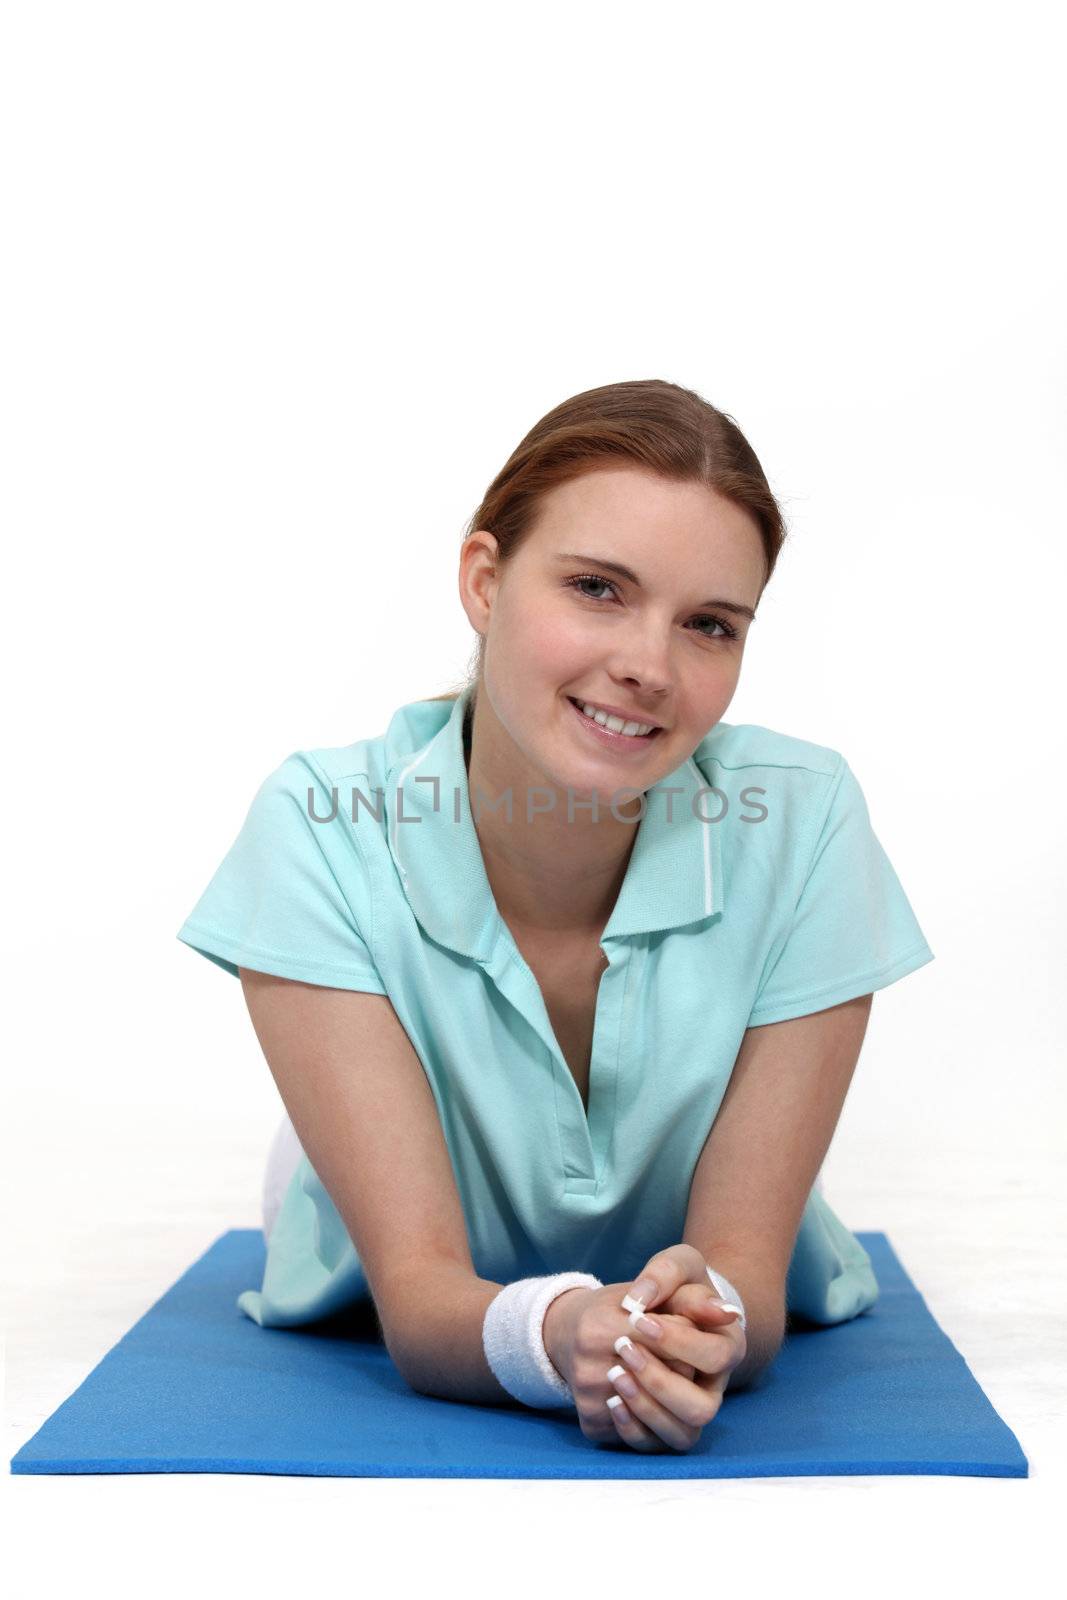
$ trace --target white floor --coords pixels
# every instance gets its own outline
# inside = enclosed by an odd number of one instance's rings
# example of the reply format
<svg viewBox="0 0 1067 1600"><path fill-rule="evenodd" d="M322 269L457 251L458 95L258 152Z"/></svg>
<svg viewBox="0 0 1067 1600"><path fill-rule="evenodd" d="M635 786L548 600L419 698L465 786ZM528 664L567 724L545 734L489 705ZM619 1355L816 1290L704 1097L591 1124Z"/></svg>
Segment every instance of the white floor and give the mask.
<svg viewBox="0 0 1067 1600"><path fill-rule="evenodd" d="M16 1595L70 1593L94 1573L111 1595L184 1594L195 1584L268 1595L356 1579L356 1559L379 1580L434 1592L452 1560L470 1591L536 1593L587 1582L593 1595L634 1582L707 1591L783 1585L824 1596L967 1584L972 1593L1017 1592L1055 1551L1065 1500L1063 1178L1058 1162L1040 1148L1002 1148L997 1160L940 1144L933 1164L926 1129L851 1164L856 1140L832 1149L823 1173L826 1196L852 1228L886 1230L910 1274L1031 1460L1029 1480L920 1477L805 1478L680 1482L323 1479L224 1475L5 1476L5 1564L22 1572ZM44 1174L13 1157L10 1175L25 1226L17 1242L9 1309L8 1460L197 1255L230 1226L258 1226L262 1164L278 1110L249 1128L227 1111L193 1124L181 1113L131 1105L79 1143L78 1110L47 1109L57 1165Z"/></svg>

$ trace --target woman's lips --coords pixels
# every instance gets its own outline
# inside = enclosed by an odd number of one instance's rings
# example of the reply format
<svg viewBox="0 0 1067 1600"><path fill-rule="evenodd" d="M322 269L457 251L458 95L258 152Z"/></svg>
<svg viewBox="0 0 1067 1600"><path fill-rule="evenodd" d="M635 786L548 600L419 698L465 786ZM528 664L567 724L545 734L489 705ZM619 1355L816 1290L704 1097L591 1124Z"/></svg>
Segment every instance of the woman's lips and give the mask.
<svg viewBox="0 0 1067 1600"><path fill-rule="evenodd" d="M585 714L571 697L567 697L568 702L577 718L586 726L587 731L604 745L618 751L627 750L638 751L646 748L662 732L660 728L654 728L648 735L629 735L616 733L604 727Z"/></svg>

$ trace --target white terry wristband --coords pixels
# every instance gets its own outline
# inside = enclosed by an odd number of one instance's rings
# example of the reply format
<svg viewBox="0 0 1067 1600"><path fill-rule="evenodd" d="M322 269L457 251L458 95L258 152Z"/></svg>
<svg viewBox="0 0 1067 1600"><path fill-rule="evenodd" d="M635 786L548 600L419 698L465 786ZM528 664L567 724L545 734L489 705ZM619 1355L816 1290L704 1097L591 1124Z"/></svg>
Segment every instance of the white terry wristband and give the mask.
<svg viewBox="0 0 1067 1600"><path fill-rule="evenodd" d="M543 1341L543 1323L549 1304L560 1294L574 1287L600 1288L604 1286L596 1276L581 1272L566 1273L523 1279L505 1286L488 1306L482 1327L483 1346L490 1368L504 1389L523 1404L538 1408L573 1406L574 1401L571 1389L552 1364Z"/></svg>
<svg viewBox="0 0 1067 1600"><path fill-rule="evenodd" d="M739 1322L743 1331L747 1328L746 1319L742 1298L727 1278L707 1266L706 1270L709 1278L718 1295L725 1301L731 1303L740 1310Z"/></svg>

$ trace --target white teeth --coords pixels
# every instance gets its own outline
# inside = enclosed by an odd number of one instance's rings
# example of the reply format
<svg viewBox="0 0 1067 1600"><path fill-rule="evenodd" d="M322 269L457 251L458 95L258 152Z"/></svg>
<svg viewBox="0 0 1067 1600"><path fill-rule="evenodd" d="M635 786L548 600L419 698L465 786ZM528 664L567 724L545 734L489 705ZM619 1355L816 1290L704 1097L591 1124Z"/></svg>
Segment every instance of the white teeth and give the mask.
<svg viewBox="0 0 1067 1600"><path fill-rule="evenodd" d="M611 716L587 703L576 702L583 713L611 731L630 736L644 735L650 732L655 725L646 725L631 721L624 721L616 716Z"/></svg>

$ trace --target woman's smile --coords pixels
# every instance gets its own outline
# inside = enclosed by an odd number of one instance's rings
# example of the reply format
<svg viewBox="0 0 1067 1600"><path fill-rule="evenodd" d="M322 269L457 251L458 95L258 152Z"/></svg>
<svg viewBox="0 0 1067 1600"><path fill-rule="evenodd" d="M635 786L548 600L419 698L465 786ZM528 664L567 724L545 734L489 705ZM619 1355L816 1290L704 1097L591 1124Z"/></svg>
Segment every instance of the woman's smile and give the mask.
<svg viewBox="0 0 1067 1600"><path fill-rule="evenodd" d="M639 734L617 732L596 720L581 708L581 703L567 695L567 700L575 719L582 724L585 736L597 740L602 747L610 748L618 753L631 752L636 754L646 751L648 747L663 731L660 726L653 726L648 732Z"/></svg>

